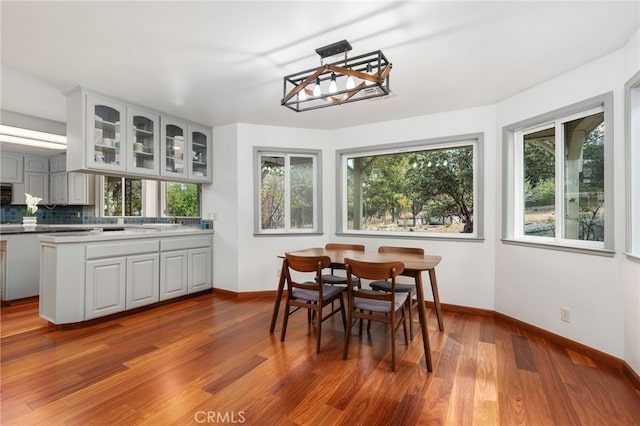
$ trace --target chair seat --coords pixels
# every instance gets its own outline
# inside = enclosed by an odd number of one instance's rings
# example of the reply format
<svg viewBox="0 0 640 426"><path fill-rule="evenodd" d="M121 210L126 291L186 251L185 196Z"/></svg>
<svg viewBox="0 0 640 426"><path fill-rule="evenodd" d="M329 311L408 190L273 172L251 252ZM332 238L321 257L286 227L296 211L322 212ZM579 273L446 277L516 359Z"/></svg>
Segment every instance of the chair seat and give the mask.
<svg viewBox="0 0 640 426"><path fill-rule="evenodd" d="M391 292L391 282L387 281L375 281L370 284L370 287L376 290L381 291ZM396 283L395 290L399 293L410 293L415 291L416 289L415 285L411 284L406 284Z"/></svg>
<svg viewBox="0 0 640 426"><path fill-rule="evenodd" d="M318 301L319 292L316 291L297 288L293 288L292 293L293 297L297 299L301 299L309 301ZM329 300L333 298L342 293L343 289L339 287L336 287L328 285L323 285L323 301ZM316 284L312 282L309 282L305 284Z"/></svg>
<svg viewBox="0 0 640 426"><path fill-rule="evenodd" d="M389 302L380 300L362 298L355 296L353 302L353 308L358 309L379 313L391 313L391 306ZM393 310L396 311L404 304L407 298L407 293L402 293L400 294L395 294L395 298Z"/></svg>
<svg viewBox="0 0 640 426"><path fill-rule="evenodd" d="M348 281L346 277L342 276L330 275L322 275L322 280L324 284L335 285L346 285ZM352 282L357 285L359 282L357 278L352 278Z"/></svg>

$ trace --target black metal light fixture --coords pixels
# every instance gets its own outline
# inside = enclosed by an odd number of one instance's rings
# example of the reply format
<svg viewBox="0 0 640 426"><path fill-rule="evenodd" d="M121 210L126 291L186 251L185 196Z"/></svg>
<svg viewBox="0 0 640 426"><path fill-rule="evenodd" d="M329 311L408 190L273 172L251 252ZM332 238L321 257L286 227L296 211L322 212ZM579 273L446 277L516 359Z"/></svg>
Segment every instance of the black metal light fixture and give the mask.
<svg viewBox="0 0 640 426"><path fill-rule="evenodd" d="M348 41L344 40L316 49L316 53L321 57L320 67L313 68L284 77L282 105L295 111L300 112L389 95L389 75L392 65L380 50L349 58L346 53L352 49ZM325 64L325 58L341 54L344 53L344 59Z"/></svg>

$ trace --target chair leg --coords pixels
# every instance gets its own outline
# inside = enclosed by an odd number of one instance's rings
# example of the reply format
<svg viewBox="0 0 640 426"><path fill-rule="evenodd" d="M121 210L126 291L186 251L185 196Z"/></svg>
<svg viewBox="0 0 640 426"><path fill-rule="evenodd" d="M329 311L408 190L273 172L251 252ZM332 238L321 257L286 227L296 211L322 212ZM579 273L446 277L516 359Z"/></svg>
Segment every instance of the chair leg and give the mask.
<svg viewBox="0 0 640 426"><path fill-rule="evenodd" d="M287 299L285 307L283 322L283 325L281 333L281 341L283 342L285 339L286 332L287 328L288 320L290 312L290 307L289 300Z"/></svg>
<svg viewBox="0 0 640 426"><path fill-rule="evenodd" d="M410 339L413 340L413 318L412 307L413 301L412 292L409 292L408 297L408 304L409 324L409 331Z"/></svg>
<svg viewBox="0 0 640 426"><path fill-rule="evenodd" d="M342 317L343 325L346 331L347 326L344 303L342 295L339 299L341 313Z"/></svg>
<svg viewBox="0 0 640 426"><path fill-rule="evenodd" d="M352 308L350 304L349 305L349 309L347 313L347 325L345 331L344 345L343 352L343 360L347 360L350 339L352 324Z"/></svg>
<svg viewBox="0 0 640 426"><path fill-rule="evenodd" d="M407 345L408 347L409 342L407 338L407 324L405 312L405 307L403 304L402 309L402 318L404 337L405 341L405 345ZM411 326L408 327L411 328Z"/></svg>
<svg viewBox="0 0 640 426"><path fill-rule="evenodd" d="M392 352L391 357L391 371L395 373L395 315L393 311L391 314L391 348Z"/></svg>
<svg viewBox="0 0 640 426"><path fill-rule="evenodd" d="M315 315L317 319L317 353L321 352L320 351L321 343L321 339L322 317L322 303L318 303L316 308L317 312L314 311Z"/></svg>

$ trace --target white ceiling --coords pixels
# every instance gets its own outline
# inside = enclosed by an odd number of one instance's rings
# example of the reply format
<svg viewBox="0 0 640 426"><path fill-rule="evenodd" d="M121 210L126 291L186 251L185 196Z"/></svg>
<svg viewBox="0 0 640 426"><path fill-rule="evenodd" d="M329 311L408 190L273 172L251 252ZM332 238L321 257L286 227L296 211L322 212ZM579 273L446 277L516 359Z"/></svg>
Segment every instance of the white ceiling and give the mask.
<svg viewBox="0 0 640 426"><path fill-rule="evenodd" d="M312 1L282 2L264 1L156 2L18 2L0 1L2 49L1 109L66 122L64 92L80 85L132 102L212 126L241 122L293 127L329 129L452 110L494 103L624 46L640 25L640 2L583 1L555 2L460 2L456 1L346 2ZM314 49L346 38L353 45L352 56L380 49L394 65L390 76L392 96L297 114L281 106L283 76L321 64Z"/></svg>

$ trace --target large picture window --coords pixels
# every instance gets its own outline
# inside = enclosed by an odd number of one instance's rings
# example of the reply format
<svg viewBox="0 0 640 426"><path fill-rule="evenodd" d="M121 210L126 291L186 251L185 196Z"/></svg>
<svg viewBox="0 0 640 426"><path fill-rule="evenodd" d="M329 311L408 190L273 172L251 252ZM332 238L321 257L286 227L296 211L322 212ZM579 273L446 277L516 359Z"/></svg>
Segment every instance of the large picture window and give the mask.
<svg viewBox="0 0 640 426"><path fill-rule="evenodd" d="M255 148L257 183L256 181L256 233L260 234L320 232L319 213L320 209L318 198L320 177L319 155L317 151L310 151L280 152Z"/></svg>
<svg viewBox="0 0 640 426"><path fill-rule="evenodd" d="M512 189L508 195L511 202L511 209L505 217L511 218L512 227L509 231L513 239L518 241L591 249L604 249L609 247L611 215L610 168L607 164L610 156L610 131L604 98L600 98L595 102L561 110L532 120L506 131L506 141L511 145L504 150L511 153L507 178L512 180Z"/></svg>
<svg viewBox="0 0 640 426"><path fill-rule="evenodd" d="M402 144L387 145L363 150L347 150L339 152L340 199L341 213L339 228L344 233L365 233L369 234L444 237L481 237L482 222L479 217L479 180L480 134L472 137L459 137Z"/></svg>

